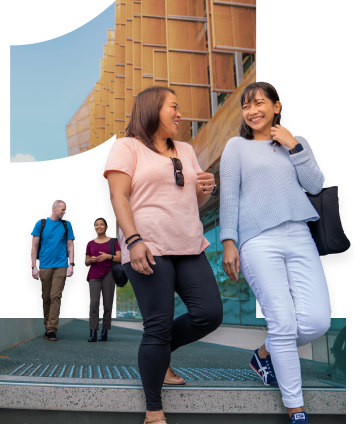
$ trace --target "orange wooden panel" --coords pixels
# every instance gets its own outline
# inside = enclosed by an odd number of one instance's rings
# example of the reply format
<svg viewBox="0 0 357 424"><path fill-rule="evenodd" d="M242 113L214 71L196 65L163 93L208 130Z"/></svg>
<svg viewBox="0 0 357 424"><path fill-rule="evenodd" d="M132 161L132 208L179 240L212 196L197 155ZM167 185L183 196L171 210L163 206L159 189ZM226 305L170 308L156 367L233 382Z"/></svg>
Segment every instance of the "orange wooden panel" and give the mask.
<svg viewBox="0 0 357 424"><path fill-rule="evenodd" d="M102 144L105 140L105 128L99 127L98 130L98 144Z"/></svg>
<svg viewBox="0 0 357 424"><path fill-rule="evenodd" d="M165 0L142 0L141 7L142 5L142 14L144 15L165 16Z"/></svg>
<svg viewBox="0 0 357 424"><path fill-rule="evenodd" d="M214 5L214 25L215 41L216 45L213 47L221 46L234 47L238 49L256 49L256 10L254 9L241 7L234 7L218 5Z"/></svg>
<svg viewBox="0 0 357 424"><path fill-rule="evenodd" d="M72 136L67 138L67 143L69 148L71 148L78 145L78 135L76 134Z"/></svg>
<svg viewBox="0 0 357 424"><path fill-rule="evenodd" d="M89 140L88 142L81 144L77 147L79 148L79 153L83 153L88 150L89 150Z"/></svg>
<svg viewBox="0 0 357 424"><path fill-rule="evenodd" d="M67 138L68 138L76 134L77 134L77 125L75 120L72 124L66 127L66 134Z"/></svg>
<svg viewBox="0 0 357 424"><path fill-rule="evenodd" d="M192 116L192 106L191 91L191 87L183 86L177 86L171 85L171 88L175 91L178 101L180 112L183 118L191 118Z"/></svg>
<svg viewBox="0 0 357 424"><path fill-rule="evenodd" d="M119 97L125 97L125 78L120 78L116 77L114 83L114 93L116 98Z"/></svg>
<svg viewBox="0 0 357 424"><path fill-rule="evenodd" d="M127 114L131 114L133 105L134 103L133 91L131 90L127 90L127 94L125 102L125 113Z"/></svg>
<svg viewBox="0 0 357 424"><path fill-rule="evenodd" d="M107 36L108 40L111 40L115 38L115 31L113 30L108 29L107 32Z"/></svg>
<svg viewBox="0 0 357 424"><path fill-rule="evenodd" d="M153 54L153 70L154 78L161 78L166 79L168 78L167 73L167 52L161 51L155 51L154 49Z"/></svg>
<svg viewBox="0 0 357 424"><path fill-rule="evenodd" d="M123 27L119 24L116 24L115 35L115 41L116 43L120 43L120 37L121 27Z"/></svg>
<svg viewBox="0 0 357 424"><path fill-rule="evenodd" d="M234 72L233 55L227 54L213 53L214 75L214 88L228 90L235 90Z"/></svg>
<svg viewBox="0 0 357 424"><path fill-rule="evenodd" d="M79 147L77 146L74 147L70 148L69 147L68 152L69 156L72 156L80 153L79 151Z"/></svg>
<svg viewBox="0 0 357 424"><path fill-rule="evenodd" d="M81 132L78 136L78 143L79 145L84 143L88 143L89 141L90 132L89 129L84 130L86 131Z"/></svg>
<svg viewBox="0 0 357 424"><path fill-rule="evenodd" d="M146 44L166 45L166 31L165 20L161 19L149 18L142 17L142 42Z"/></svg>
<svg viewBox="0 0 357 424"><path fill-rule="evenodd" d="M120 134L121 131L125 131L125 122L114 121L114 133L116 134L117 138L121 138L123 135Z"/></svg>
<svg viewBox="0 0 357 424"><path fill-rule="evenodd" d="M115 70L115 57L114 55L112 56L107 56L107 70L110 71L114 72Z"/></svg>
<svg viewBox="0 0 357 424"><path fill-rule="evenodd" d="M182 0L178 1L174 0L167 0L168 11L168 15L191 16L204 17L204 0Z"/></svg>
<svg viewBox="0 0 357 424"><path fill-rule="evenodd" d="M153 85L158 86L168 87L168 82L166 81L154 80Z"/></svg>
<svg viewBox="0 0 357 424"><path fill-rule="evenodd" d="M142 72L145 74L153 74L153 50L156 48L147 46L142 46Z"/></svg>
<svg viewBox="0 0 357 424"><path fill-rule="evenodd" d="M125 117L125 100L123 99L115 99L115 111L114 116L115 114L115 119L124 119Z"/></svg>
<svg viewBox="0 0 357 424"><path fill-rule="evenodd" d="M121 46L119 45L118 49L116 51L116 63L124 64L125 62L125 46Z"/></svg>
<svg viewBox="0 0 357 424"><path fill-rule="evenodd" d="M142 81L141 74L141 70L135 69L134 68L133 85L133 95L137 95L142 91L141 88L141 79Z"/></svg>
<svg viewBox="0 0 357 424"><path fill-rule="evenodd" d="M206 45L205 22L190 22L174 20L168 20L168 33L169 43L168 45L170 49L181 49L192 50L207 51Z"/></svg>
<svg viewBox="0 0 357 424"><path fill-rule="evenodd" d="M133 63L133 41L128 40L126 41L125 54L125 62L126 66L128 63Z"/></svg>
<svg viewBox="0 0 357 424"><path fill-rule="evenodd" d="M141 14L141 4L139 3L134 3L133 7L135 8L133 10L134 14Z"/></svg>
<svg viewBox="0 0 357 424"><path fill-rule="evenodd" d="M120 7L120 22L122 23L126 23L127 15L127 13L126 4L121 4Z"/></svg>
<svg viewBox="0 0 357 424"><path fill-rule="evenodd" d="M141 18L139 17L134 17L134 30L133 35L134 41L141 41Z"/></svg>
<svg viewBox="0 0 357 424"><path fill-rule="evenodd" d="M120 1L116 0L115 11L115 24L120 23L120 14L121 10Z"/></svg>
<svg viewBox="0 0 357 424"><path fill-rule="evenodd" d="M208 72L209 60L208 55L188 53L174 52L169 52L169 58L170 82L192 83L197 84L208 84Z"/></svg>
<svg viewBox="0 0 357 424"><path fill-rule="evenodd" d="M192 108L193 118L204 119L210 119L210 114L209 93L209 89L207 88L191 87L192 104Z"/></svg>
<svg viewBox="0 0 357 424"><path fill-rule="evenodd" d="M128 21L127 19L125 29L127 39L128 37L132 38L133 36L133 21Z"/></svg>
<svg viewBox="0 0 357 424"><path fill-rule="evenodd" d="M107 54L110 55L115 55L115 41L109 40L107 42Z"/></svg>
<svg viewBox="0 0 357 424"><path fill-rule="evenodd" d="M142 88L143 90L151 86L153 86L153 78L142 78Z"/></svg>
<svg viewBox="0 0 357 424"><path fill-rule="evenodd" d="M125 70L125 86L131 88L133 88L133 65L126 65ZM127 96L127 93L126 94Z"/></svg>
<svg viewBox="0 0 357 424"><path fill-rule="evenodd" d="M97 117L101 116L100 115L100 106L101 105L97 104L95 106L95 111L94 115Z"/></svg>
<svg viewBox="0 0 357 424"><path fill-rule="evenodd" d="M109 118L109 138L113 136L114 132L114 111L110 113Z"/></svg>
<svg viewBox="0 0 357 424"><path fill-rule="evenodd" d="M109 92L109 96L110 102L109 100L110 106L110 111L113 112L114 110L114 101L115 99L114 90L112 90Z"/></svg>
<svg viewBox="0 0 357 424"><path fill-rule="evenodd" d="M120 28L121 28L120 30L120 34L119 41L121 46L125 46L126 44L126 31L125 29L126 25L121 25Z"/></svg>
<svg viewBox="0 0 357 424"><path fill-rule="evenodd" d="M89 116L89 105L87 104L83 105L78 109L78 110L75 115L76 117L76 121L78 121L82 119L87 116Z"/></svg>
<svg viewBox="0 0 357 424"><path fill-rule="evenodd" d="M249 4L256 5L256 0L224 0L224 1L232 3L243 4Z"/></svg>
<svg viewBox="0 0 357 424"><path fill-rule="evenodd" d="M133 0L125 0L126 5L127 17L128 18L132 18L133 16L134 9L133 6Z"/></svg>
<svg viewBox="0 0 357 424"><path fill-rule="evenodd" d="M191 122L189 121L180 121L179 124L177 137L176 135L175 140L189 142L191 138Z"/></svg>
<svg viewBox="0 0 357 424"><path fill-rule="evenodd" d="M141 67L141 43L134 43L134 47L133 58L134 67Z"/></svg>
<svg viewBox="0 0 357 424"><path fill-rule="evenodd" d="M209 88L194 87L180 86L171 85L171 87L176 93L178 99L180 111L183 118L200 119L210 119L209 96Z"/></svg>
<svg viewBox="0 0 357 424"><path fill-rule="evenodd" d="M77 133L80 133L90 128L90 116L88 116L84 118L77 122Z"/></svg>

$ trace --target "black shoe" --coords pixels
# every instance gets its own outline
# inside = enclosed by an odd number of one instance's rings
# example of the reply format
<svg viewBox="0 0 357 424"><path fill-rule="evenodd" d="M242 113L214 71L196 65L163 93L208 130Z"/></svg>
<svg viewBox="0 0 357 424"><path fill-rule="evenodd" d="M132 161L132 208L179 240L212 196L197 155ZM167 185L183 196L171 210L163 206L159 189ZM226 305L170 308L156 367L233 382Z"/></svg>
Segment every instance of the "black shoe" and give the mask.
<svg viewBox="0 0 357 424"><path fill-rule="evenodd" d="M90 336L88 340L88 342L96 342L97 340L97 330L90 330Z"/></svg>
<svg viewBox="0 0 357 424"><path fill-rule="evenodd" d="M56 333L52 332L48 332L50 333L47 333L47 337L49 341L56 341L58 340L56 336Z"/></svg>
<svg viewBox="0 0 357 424"><path fill-rule="evenodd" d="M46 331L43 337L43 339L48 339L48 335L47 331Z"/></svg>
<svg viewBox="0 0 357 424"><path fill-rule="evenodd" d="M99 336L99 341L107 341L108 339L108 335L107 331L109 330L103 329L102 330L100 338Z"/></svg>

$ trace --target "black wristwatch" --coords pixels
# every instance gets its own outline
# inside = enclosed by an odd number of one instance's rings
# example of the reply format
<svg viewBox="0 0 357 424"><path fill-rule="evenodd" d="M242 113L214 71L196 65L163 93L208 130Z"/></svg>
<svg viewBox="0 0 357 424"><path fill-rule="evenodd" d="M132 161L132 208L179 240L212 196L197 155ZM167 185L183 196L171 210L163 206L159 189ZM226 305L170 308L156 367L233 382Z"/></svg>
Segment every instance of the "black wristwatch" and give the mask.
<svg viewBox="0 0 357 424"><path fill-rule="evenodd" d="M217 192L218 188L216 182L214 185L213 191L212 189L211 195L213 195Z"/></svg>
<svg viewBox="0 0 357 424"><path fill-rule="evenodd" d="M289 149L289 154L292 155L300 152L304 150L303 145L302 147L301 143L297 143L299 144L296 144L294 148L290 150Z"/></svg>
<svg viewBox="0 0 357 424"><path fill-rule="evenodd" d="M75 263L71 263L68 265L75 266Z"/></svg>

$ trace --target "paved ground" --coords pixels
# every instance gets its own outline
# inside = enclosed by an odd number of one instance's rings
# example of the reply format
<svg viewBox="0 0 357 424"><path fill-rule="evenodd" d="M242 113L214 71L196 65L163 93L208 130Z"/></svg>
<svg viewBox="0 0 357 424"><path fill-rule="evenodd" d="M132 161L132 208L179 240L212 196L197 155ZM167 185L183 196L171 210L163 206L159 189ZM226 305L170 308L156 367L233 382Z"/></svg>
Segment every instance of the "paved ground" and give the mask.
<svg viewBox="0 0 357 424"><path fill-rule="evenodd" d="M84 321L76 320L60 328L58 342L51 342L40 337L11 349L1 352L0 363L0 375L4 376L8 375L23 364L33 364L29 371L24 373L25 378L39 364L50 364L48 371L55 365L59 365L51 377L59 377L60 370L67 364L67 374L69 368L75 366L77 377L79 369L82 365L84 372L83 377L87 377L86 372L88 366L93 366L93 379L96 366L102 367L103 378L107 378L104 371L105 367L133 367L138 371L137 360L137 353L141 338L141 331L113 326L109 334L109 341L104 343L88 343L87 339L89 334L88 323ZM212 369L249 369L249 363L253 351L204 342L197 342L187 346L185 346L172 354L172 366L177 368ZM320 380L329 380L328 376L313 370L312 361L301 360L303 382L304 386L327 387ZM209 385L222 385L222 381L209 381ZM190 385L203 385L198 381L191 381ZM231 385L236 383L230 381L225 383ZM263 384L257 381L253 384ZM140 384L139 379L136 384Z"/></svg>

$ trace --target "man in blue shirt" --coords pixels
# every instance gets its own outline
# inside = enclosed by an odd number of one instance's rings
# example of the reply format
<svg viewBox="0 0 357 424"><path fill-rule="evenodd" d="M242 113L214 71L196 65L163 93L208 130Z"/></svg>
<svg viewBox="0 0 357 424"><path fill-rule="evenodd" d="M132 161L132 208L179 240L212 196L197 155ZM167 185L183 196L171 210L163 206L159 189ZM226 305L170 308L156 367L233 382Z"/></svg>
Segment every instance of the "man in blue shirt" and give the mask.
<svg viewBox="0 0 357 424"><path fill-rule="evenodd" d="M31 253L32 267L32 275L34 279L41 279L45 333L44 338L53 341L57 341L57 330L58 326L62 293L65 285L66 277L70 277L73 275L74 257L74 236L71 223L62 219L66 211L66 204L61 200L56 200L53 205L52 210L52 215L45 220L45 225L41 236L41 219L37 222L31 235L33 236ZM40 247L39 255L40 269L36 268L36 260L39 247ZM68 266L68 256L70 264Z"/></svg>

